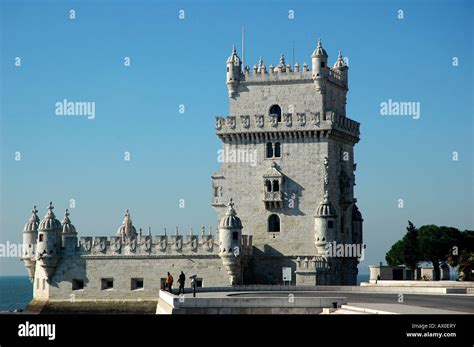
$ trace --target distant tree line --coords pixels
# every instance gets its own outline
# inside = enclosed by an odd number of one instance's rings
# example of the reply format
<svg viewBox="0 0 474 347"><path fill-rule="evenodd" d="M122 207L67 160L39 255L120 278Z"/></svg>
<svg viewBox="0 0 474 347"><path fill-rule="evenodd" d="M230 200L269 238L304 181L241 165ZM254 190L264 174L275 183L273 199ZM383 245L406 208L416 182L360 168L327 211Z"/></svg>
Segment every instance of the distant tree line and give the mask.
<svg viewBox="0 0 474 347"><path fill-rule="evenodd" d="M474 230L469 230L461 231L455 228L451 227L431 225L426 225L416 228L412 222L408 221L407 232L402 239L396 242L386 254L386 260L388 265L394 266L403 264L414 270L420 261L431 261L434 268L434 280L440 280L440 262L445 262L453 267L457 267L460 280L469 281L474 280L472 272L474 268Z"/></svg>

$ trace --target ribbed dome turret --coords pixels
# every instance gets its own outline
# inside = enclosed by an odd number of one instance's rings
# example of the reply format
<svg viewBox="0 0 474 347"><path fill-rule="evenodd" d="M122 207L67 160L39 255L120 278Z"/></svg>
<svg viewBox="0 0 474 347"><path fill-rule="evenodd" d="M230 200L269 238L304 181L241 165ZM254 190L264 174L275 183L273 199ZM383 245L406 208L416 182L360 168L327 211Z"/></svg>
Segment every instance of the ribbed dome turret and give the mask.
<svg viewBox="0 0 474 347"><path fill-rule="evenodd" d="M67 210L66 208L64 217L62 221L62 233L74 234L76 233L76 229L74 225L72 225L71 221L69 218L70 213L69 215L68 208Z"/></svg>
<svg viewBox="0 0 474 347"><path fill-rule="evenodd" d="M54 213L53 212L54 207L50 201L48 208L48 210L45 216L41 221L38 229L41 231L49 231L61 229L61 225L60 221L56 218Z"/></svg>
<svg viewBox="0 0 474 347"><path fill-rule="evenodd" d="M333 67L335 69L342 69L346 67L348 67L347 66L344 61L340 50L338 56L338 57L336 62Z"/></svg>
<svg viewBox="0 0 474 347"><path fill-rule="evenodd" d="M324 198L324 199L319 205L316 212L316 217L332 217L336 216L336 213L331 203L329 202L328 198L328 194L326 191Z"/></svg>
<svg viewBox="0 0 474 347"><path fill-rule="evenodd" d="M318 38L317 48L313 51L312 56L312 57L323 56L328 57L328 56L326 52L322 46L321 44L321 40Z"/></svg>
<svg viewBox="0 0 474 347"><path fill-rule="evenodd" d="M38 210L36 208L36 204L33 208L32 213L32 215L29 220L25 225L23 230L25 231L23 232L36 232L38 229L40 220L38 216L37 215Z"/></svg>
<svg viewBox="0 0 474 347"><path fill-rule="evenodd" d="M235 46L233 46L232 52L230 56L228 58L226 62L227 63L232 63L236 65L240 63L240 59L237 54L237 52Z"/></svg>
<svg viewBox="0 0 474 347"><path fill-rule="evenodd" d="M230 199L230 202L227 209L225 217L223 217L220 223L220 227L223 228L242 228L242 224L240 218L236 216L238 215L234 209L234 204L232 199Z"/></svg>

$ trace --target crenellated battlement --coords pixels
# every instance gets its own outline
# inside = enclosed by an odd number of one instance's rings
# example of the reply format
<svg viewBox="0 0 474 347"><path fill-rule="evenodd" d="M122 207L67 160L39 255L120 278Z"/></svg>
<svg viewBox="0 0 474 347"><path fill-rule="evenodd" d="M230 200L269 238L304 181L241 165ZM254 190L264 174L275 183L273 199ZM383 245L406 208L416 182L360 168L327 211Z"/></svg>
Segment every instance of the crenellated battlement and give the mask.
<svg viewBox="0 0 474 347"><path fill-rule="evenodd" d="M240 84L244 85L263 84L276 83L274 84L283 83L313 83L315 78L313 73L305 63L302 68L296 63L293 70L289 64L283 70L278 66L274 69L271 65L269 70L259 69L254 67L254 71L246 70L241 74ZM346 82L341 72L337 70L329 68L326 78L331 82L342 87L346 87Z"/></svg>
<svg viewBox="0 0 474 347"><path fill-rule="evenodd" d="M124 239L120 236L112 236L80 237L77 251L79 255L104 256L129 256L138 255L142 256L157 255L166 255L170 256L183 255L188 255L192 256L199 255L217 255L219 251L218 235L202 235L200 236L191 234L189 235L159 235L154 237L150 235L140 235L132 239ZM242 238L241 255L252 255L252 237L244 234Z"/></svg>
<svg viewBox="0 0 474 347"><path fill-rule="evenodd" d="M284 137L288 134L288 137L300 137L295 133L308 132L322 132L314 134L317 136L326 136L331 129L335 129L354 137L357 143L359 136L359 123L346 117L337 115L334 111L327 111L323 117L320 112L286 113L282 114L281 121L278 121L278 115L274 114L266 115L251 115L229 116L225 117L217 116L215 124L216 132L219 137L224 140L230 137L247 138L256 137L266 139L266 133L273 132Z"/></svg>

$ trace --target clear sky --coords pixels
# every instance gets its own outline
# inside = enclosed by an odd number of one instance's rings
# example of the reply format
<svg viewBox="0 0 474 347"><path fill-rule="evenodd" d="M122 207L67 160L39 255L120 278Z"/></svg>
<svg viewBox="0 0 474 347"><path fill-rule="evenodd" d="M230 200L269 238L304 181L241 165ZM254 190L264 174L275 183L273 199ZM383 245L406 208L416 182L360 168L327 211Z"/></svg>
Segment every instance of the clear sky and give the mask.
<svg viewBox="0 0 474 347"><path fill-rule="evenodd" d="M310 56L320 36L333 64L339 48L350 61L347 115L361 123L361 141L356 146L356 197L364 219L364 241L367 245L366 258L359 268L360 273L368 273L368 265L384 260L388 248L404 234L409 219L419 226L426 224L448 225L463 229L473 229L473 1L226 1L35 1L1 0L1 159L0 243L21 243L22 229L34 204L38 205L40 219L44 216L48 201L53 200L57 217L61 219L71 199L76 199L70 217L80 236L113 235L121 224L125 208L129 208L135 225L162 234L163 227L199 230L201 225L217 225L216 217L210 205L211 193L210 175L218 168L217 157L219 142L214 132L214 116L228 114L228 98L225 83L225 62L234 43L240 50L241 26L245 26L246 38L245 61L252 67L262 55L267 65L278 64L279 53L284 53L291 64L293 40L295 48L295 62L312 64ZM96 102L95 118L55 115L55 103L63 100ZM421 117L380 115L380 103L388 100L420 103ZM0 258L0 275L27 273L18 259ZM124 66L124 57L130 57L130 67ZM130 152L130 161L124 161L124 152ZM179 199L185 199L185 208L179 208ZM69 18L71 8L75 10L75 20ZM185 113L179 113L179 104L185 105ZM398 208L398 199L403 199L404 208ZM16 57L21 58L21 66L15 66ZM289 10L294 10L294 19L289 19ZM458 152L458 161L453 160L453 152ZM178 18L182 8L186 19Z"/></svg>

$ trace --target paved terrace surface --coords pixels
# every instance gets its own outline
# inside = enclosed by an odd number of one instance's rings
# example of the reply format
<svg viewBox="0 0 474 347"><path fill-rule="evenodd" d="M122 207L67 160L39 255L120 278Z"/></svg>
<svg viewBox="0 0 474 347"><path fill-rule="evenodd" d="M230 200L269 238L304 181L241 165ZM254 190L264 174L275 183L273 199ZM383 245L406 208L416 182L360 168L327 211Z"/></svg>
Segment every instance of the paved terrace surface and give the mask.
<svg viewBox="0 0 474 347"><path fill-rule="evenodd" d="M343 296L347 298L347 305L374 309L399 313L466 313L474 314L474 295L450 294L444 294L440 295L432 294L403 294L403 303L398 303L398 294L362 293L336 291L327 292L323 291L311 292L298 292L244 292L218 293L214 292L202 293L197 293L197 297L214 297L230 295L234 296L257 297L263 296L270 297L288 297L289 294L293 294L295 299L299 297L326 297ZM192 294L186 294L185 297L192 296ZM419 307L424 308L417 311Z"/></svg>

